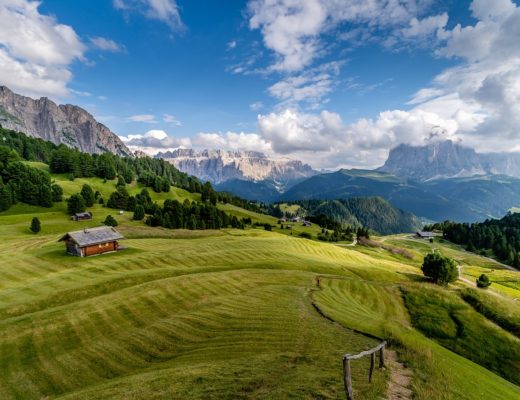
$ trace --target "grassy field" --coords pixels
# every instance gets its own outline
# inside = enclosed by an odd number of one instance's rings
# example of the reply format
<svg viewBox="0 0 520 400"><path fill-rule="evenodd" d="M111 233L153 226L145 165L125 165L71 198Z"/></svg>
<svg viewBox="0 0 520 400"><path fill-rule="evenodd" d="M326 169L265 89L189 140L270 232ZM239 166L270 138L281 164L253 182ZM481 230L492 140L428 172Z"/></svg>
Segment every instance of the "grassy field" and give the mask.
<svg viewBox="0 0 520 400"><path fill-rule="evenodd" d="M93 208L94 221L77 223L68 220L63 203L46 210L19 204L0 217L0 399L344 399L340 356L373 347L379 341L362 333L388 339L402 362L413 370L412 388L417 399L477 399L484 398L519 399L520 388L504 378L478 364L489 366L498 358L493 352L485 359L469 360L460 346L456 347L430 336L413 317L426 311L424 302L417 302L415 309L403 300L403 293L432 288L422 280L419 268L421 254L430 251L429 244L417 242L402 236L383 238L386 243L408 248L415 256L410 260L378 248L344 247L298 238L296 232L253 230L189 231L152 228L131 220L131 213L118 214L98 205ZM117 217L127 250L84 259L67 256L58 238L66 231L99 224L109 212ZM384 399L389 371L375 373L373 384L367 384L368 359L353 362L353 383L357 399ZM472 327L491 326L490 320L474 310L458 296L458 286L437 290L443 300L460 302L470 314L465 348L480 342ZM487 332L486 345L494 349L506 342L517 351L519 345L508 331L495 324ZM219 206L238 216L250 216L255 223L277 223L273 219L227 205ZM465 268L499 268L491 261L467 254ZM56 177L68 196L78 191L83 181ZM107 197L115 183L88 179L88 183ZM42 230L37 236L28 231L30 220L36 213L42 222ZM158 202L166 197L195 198L189 193L176 189L168 194L153 195ZM439 242L442 251L465 254L453 247ZM323 317L315 307L336 322ZM499 283L491 287L498 292Z"/></svg>

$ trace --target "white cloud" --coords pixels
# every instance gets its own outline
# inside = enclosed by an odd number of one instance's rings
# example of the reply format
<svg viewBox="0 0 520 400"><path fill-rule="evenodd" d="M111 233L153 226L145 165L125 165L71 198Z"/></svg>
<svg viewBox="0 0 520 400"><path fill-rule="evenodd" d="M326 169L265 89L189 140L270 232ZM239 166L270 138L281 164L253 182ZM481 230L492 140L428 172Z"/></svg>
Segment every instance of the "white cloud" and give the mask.
<svg viewBox="0 0 520 400"><path fill-rule="evenodd" d="M163 121L169 124L174 127L177 127L182 126L182 122L180 121L174 116L170 114L163 114Z"/></svg>
<svg viewBox="0 0 520 400"><path fill-rule="evenodd" d="M260 101L252 103L249 106L250 110L254 112L257 112L263 109L264 108L264 104Z"/></svg>
<svg viewBox="0 0 520 400"><path fill-rule="evenodd" d="M443 27L445 15L423 20L416 19L429 8L431 1L427 1L349 0L250 0L248 4L250 29L262 31L264 45L275 53L276 59L270 68L275 71L292 72L299 71L308 66L327 50L321 37L325 34L334 34L344 39L357 40L362 37L365 41L371 37L371 32L386 31L397 41L402 35L396 33L407 26L409 37L429 34L436 27Z"/></svg>
<svg viewBox="0 0 520 400"><path fill-rule="evenodd" d="M39 96L43 95L53 97L67 96L69 92L67 85L71 79L70 65L76 60L84 60L85 46L71 27L66 25L60 24L52 17L40 14L39 10L40 2L27 0L3 0L0 4L0 82L19 92L33 96Z"/></svg>
<svg viewBox="0 0 520 400"><path fill-rule="evenodd" d="M331 62L309 70L303 73L286 77L268 88L268 93L280 101L279 107L295 107L298 103L303 102L307 104L310 108L318 108L322 103L327 101L326 96L332 91L336 84L336 79L340 71L340 62Z"/></svg>
<svg viewBox="0 0 520 400"><path fill-rule="evenodd" d="M113 52L117 53L118 52L123 52L125 47L121 45L114 41L113 40L101 37L93 37L89 39L91 42L97 49L105 51Z"/></svg>
<svg viewBox="0 0 520 400"><path fill-rule="evenodd" d="M113 0L113 4L115 8L128 13L131 12L137 12L148 18L160 21L167 24L171 28L174 30L184 30L184 25L181 19L179 8L175 0Z"/></svg>
<svg viewBox="0 0 520 400"><path fill-rule="evenodd" d="M192 144L190 138L177 138L170 136L163 130L151 130L143 134L133 134L126 136L119 136L124 143L133 151L140 150L150 155L154 155L161 151L166 151L181 147L191 148Z"/></svg>
<svg viewBox="0 0 520 400"><path fill-rule="evenodd" d="M126 118L127 123L128 122L137 122L154 124L158 123L158 122L155 116L150 114L139 114L137 115L133 115Z"/></svg>
<svg viewBox="0 0 520 400"><path fill-rule="evenodd" d="M234 49L237 45L237 41L234 40L227 43L227 49L230 50Z"/></svg>
<svg viewBox="0 0 520 400"><path fill-rule="evenodd" d="M228 132L226 133L198 133L192 142L195 148L202 149L213 149L236 150L253 150L266 153L271 152L271 145L259 135L255 133L246 133L242 132L238 133L234 132Z"/></svg>

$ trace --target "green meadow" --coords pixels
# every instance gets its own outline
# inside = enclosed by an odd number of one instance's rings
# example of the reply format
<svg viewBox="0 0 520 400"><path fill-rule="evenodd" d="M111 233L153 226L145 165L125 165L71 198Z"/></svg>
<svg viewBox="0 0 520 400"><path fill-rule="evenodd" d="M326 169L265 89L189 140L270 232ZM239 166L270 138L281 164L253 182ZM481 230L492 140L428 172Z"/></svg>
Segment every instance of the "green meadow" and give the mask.
<svg viewBox="0 0 520 400"><path fill-rule="evenodd" d="M377 345L380 338L386 339L403 367L412 372L410 387L416 399L520 399L520 372L517 301L520 275L491 260L476 256L447 243L419 241L405 235L377 238L387 244L410 251L411 259L380 248L335 245L297 237L305 229L315 237L318 227L265 231L262 227L243 230L195 231L152 228L132 220L132 214L97 206L92 207L93 221L74 222L65 214L65 201L49 209L18 204L0 215L0 399L344 399L341 358L344 353L355 353ZM65 232L99 225L109 213L116 217L126 250L84 259L68 256L58 240ZM422 256L434 248L456 259L462 266L463 279L448 288L438 288L424 281L420 269ZM369 359L352 362L355 399L385 399L392 370L376 371L372 384L367 383ZM79 191L83 183L88 183L107 199L116 182L53 176L68 196ZM220 203L222 210L240 217L251 217L254 223L276 225L276 219ZM157 203L169 198L197 200L197 196L174 187L168 194L150 194ZM494 280L490 289L484 294L469 283L483 270ZM28 227L34 215L42 221L42 232L33 235ZM142 189L133 183L128 190L135 194Z"/></svg>

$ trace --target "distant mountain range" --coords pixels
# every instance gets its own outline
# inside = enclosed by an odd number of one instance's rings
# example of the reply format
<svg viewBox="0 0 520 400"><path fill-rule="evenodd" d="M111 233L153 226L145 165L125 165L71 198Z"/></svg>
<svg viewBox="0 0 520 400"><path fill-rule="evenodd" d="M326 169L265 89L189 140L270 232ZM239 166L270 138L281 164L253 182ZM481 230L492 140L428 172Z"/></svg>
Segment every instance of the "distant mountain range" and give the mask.
<svg viewBox="0 0 520 400"><path fill-rule="evenodd" d="M64 144L92 154L108 152L123 156L132 156L132 152L127 148L117 135L112 132L104 125L96 121L92 115L80 107L72 105L58 105L44 96L37 100L16 94L4 86L0 86L0 127L24 133L29 136L36 137L58 144Z"/></svg>
<svg viewBox="0 0 520 400"><path fill-rule="evenodd" d="M481 154L452 141L442 141L420 146L401 145L390 151L389 157L383 166L375 170L341 170L329 173L318 173L299 161L288 162L281 165L258 153L198 152L184 150L167 159L183 171L214 182L218 190L227 191L247 199L269 202L304 200L330 200L369 196L379 196L387 200L393 205L423 218L436 221L450 219L457 221L474 221L503 216L510 208L520 206L520 155L516 153L495 153Z"/></svg>
<svg viewBox="0 0 520 400"><path fill-rule="evenodd" d="M252 198L251 193L255 194L254 199L266 200L282 192L296 183L319 173L308 165L296 160L283 159L279 160L274 160L259 152L249 151L235 151L211 150L197 151L190 149L178 149L176 150L157 154L156 157L161 158L169 162L185 173L196 176L203 181L209 181L220 190L228 190L246 195L245 198Z"/></svg>

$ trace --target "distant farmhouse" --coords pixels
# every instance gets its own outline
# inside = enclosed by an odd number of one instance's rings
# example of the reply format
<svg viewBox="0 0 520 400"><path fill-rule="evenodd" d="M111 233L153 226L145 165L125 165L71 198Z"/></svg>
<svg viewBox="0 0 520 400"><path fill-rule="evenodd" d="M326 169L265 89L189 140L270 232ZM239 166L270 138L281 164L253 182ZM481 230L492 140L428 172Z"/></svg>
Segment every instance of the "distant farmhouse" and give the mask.
<svg viewBox="0 0 520 400"><path fill-rule="evenodd" d="M71 220L76 221L91 220L92 218L92 213L90 212L83 212L81 213L77 213L71 216Z"/></svg>
<svg viewBox="0 0 520 400"><path fill-rule="evenodd" d="M117 241L125 238L113 227L103 226L105 227L90 228L78 231L69 232L58 241L65 241L67 252L72 255L82 257L86 257L104 253L117 251L120 247Z"/></svg>
<svg viewBox="0 0 520 400"><path fill-rule="evenodd" d="M417 237L424 239L432 239L436 237L437 235L433 232L421 231L417 231L416 233Z"/></svg>

